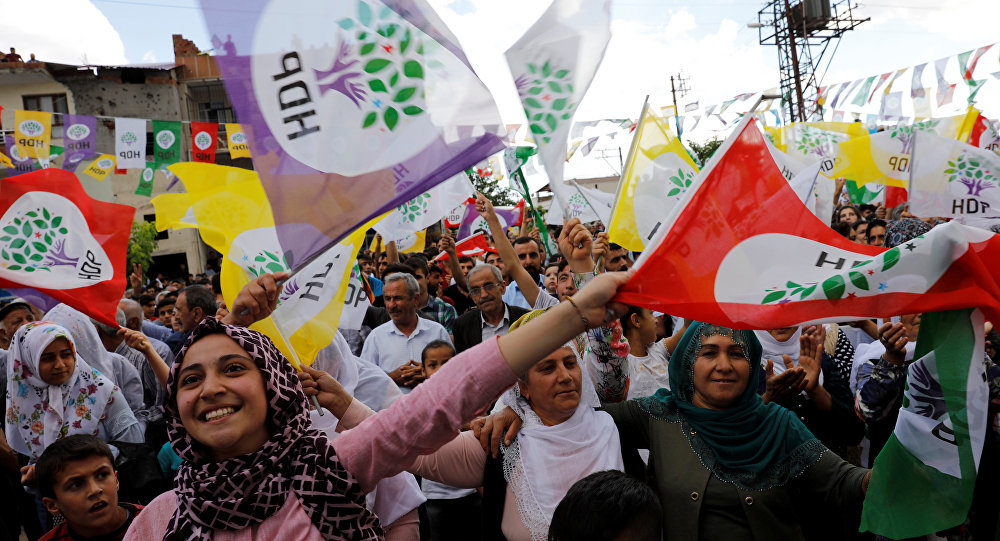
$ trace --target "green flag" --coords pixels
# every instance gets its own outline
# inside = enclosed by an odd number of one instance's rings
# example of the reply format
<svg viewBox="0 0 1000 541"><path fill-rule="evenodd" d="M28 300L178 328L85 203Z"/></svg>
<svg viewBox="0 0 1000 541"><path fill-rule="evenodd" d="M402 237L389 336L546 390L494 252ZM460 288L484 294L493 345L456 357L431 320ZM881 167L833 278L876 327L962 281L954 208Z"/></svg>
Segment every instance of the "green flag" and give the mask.
<svg viewBox="0 0 1000 541"><path fill-rule="evenodd" d="M138 186L135 194L150 197L153 189L154 170L148 167L143 169L140 178Z"/></svg>
<svg viewBox="0 0 1000 541"><path fill-rule="evenodd" d="M181 123L172 121L163 121L153 120L154 160L157 167L173 164L178 162L180 157L181 127Z"/></svg>
<svg viewBox="0 0 1000 541"><path fill-rule="evenodd" d="M852 180L847 180L846 185L851 203L857 205L867 204L884 195L885 185L874 183L867 183L859 187L856 181Z"/></svg>
<svg viewBox="0 0 1000 541"><path fill-rule="evenodd" d="M918 537L945 530L963 523L970 508L987 422L988 390L984 365L984 317L979 310L965 309L923 314L913 363L909 367L902 405L894 432L876 459L862 514L861 531L869 531L894 539Z"/></svg>

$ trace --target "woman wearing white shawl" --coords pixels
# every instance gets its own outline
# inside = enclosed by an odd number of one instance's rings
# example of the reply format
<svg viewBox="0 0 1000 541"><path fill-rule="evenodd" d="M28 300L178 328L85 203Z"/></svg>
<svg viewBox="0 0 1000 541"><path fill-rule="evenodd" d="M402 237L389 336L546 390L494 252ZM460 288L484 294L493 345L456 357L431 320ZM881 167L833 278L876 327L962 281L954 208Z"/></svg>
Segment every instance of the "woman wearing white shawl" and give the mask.
<svg viewBox="0 0 1000 541"><path fill-rule="evenodd" d="M599 403L590 377L585 377L573 344L568 344L551 353L522 375L518 384L503 397L524 418L524 425L514 442L503 450L501 481L507 486L494 486L487 477L491 477L488 455L471 431L463 432L436 452L419 457L408 470L429 479L456 487L474 488L484 486L484 516L489 516L487 491L498 489L500 493L497 524L484 524L484 534L495 537L501 533L508 540L544 540L555 508L574 482L593 472L624 468L617 428L609 415L593 410ZM372 414L354 400L341 421L341 428L350 428ZM527 314L511 325L510 333L544 311L538 310Z"/></svg>
<svg viewBox="0 0 1000 541"><path fill-rule="evenodd" d="M59 304L46 313L43 320L55 322L71 332L78 357L86 361L88 365L95 369L114 383L121 391L128 404L142 424L145 420L142 382L138 370L120 355L106 351L89 317L65 304Z"/></svg>
<svg viewBox="0 0 1000 541"><path fill-rule="evenodd" d="M31 322L19 328L12 339L7 374L10 386L6 401L5 432L9 443L14 450L29 457L31 463L37 460L46 447L56 440L71 434L93 434L107 442L118 441L142 443L143 436L140 426L125 402L123 395L112 382L93 369L77 354L71 333L63 327L51 322Z"/></svg>

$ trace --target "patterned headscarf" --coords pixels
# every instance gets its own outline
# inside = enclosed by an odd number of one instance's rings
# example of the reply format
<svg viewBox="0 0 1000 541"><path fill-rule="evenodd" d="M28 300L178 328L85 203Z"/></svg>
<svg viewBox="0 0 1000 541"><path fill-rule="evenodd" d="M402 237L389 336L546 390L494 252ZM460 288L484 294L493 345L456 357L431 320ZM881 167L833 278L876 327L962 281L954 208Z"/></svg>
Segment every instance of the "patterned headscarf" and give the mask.
<svg viewBox="0 0 1000 541"><path fill-rule="evenodd" d="M921 220L914 218L904 218L890 222L886 229L885 247L890 248L898 246L912 239L925 234L931 230L932 226Z"/></svg>
<svg viewBox="0 0 1000 541"><path fill-rule="evenodd" d="M753 332L694 322L687 330L678 344L668 368L671 390L661 389L653 396L636 400L639 406L653 416L672 422L680 422L692 448L699 456L703 464L720 479L749 490L761 490L781 485L798 476L818 460L826 449L792 412L774 403L765 405L756 391L761 369L762 347ZM727 336L742 347L750 366L748 384L743 393L728 410L711 410L694 405L694 364L699 355L703 339L715 335Z"/></svg>
<svg viewBox="0 0 1000 541"><path fill-rule="evenodd" d="M6 404L5 432L11 448L36 460L48 445L70 434L97 434L105 410L113 400L114 384L92 368L77 354L73 373L62 385L50 385L42 380L39 373L39 360L46 347L59 338L65 338L75 353L76 349L71 333L65 328L52 322L41 321L28 323L20 327L12 338L7 373L9 388Z"/></svg>
<svg viewBox="0 0 1000 541"><path fill-rule="evenodd" d="M213 529L240 530L257 524L277 512L292 493L299 498L308 516L325 539L382 540L382 531L377 517L365 508L365 496L357 482L339 461L333 448L325 435L310 428L307 401L292 367L270 340L261 333L241 327L222 324L214 318L206 318L195 328L170 371L166 412L168 437L174 450L184 460L176 477L177 508L170 520L164 539L194 540L211 538ZM193 343L209 334L224 333L239 344L262 372L268 404L268 422L275 430L261 448L252 453L216 462L212 461L205 446L191 437L181 422L177 405L177 379L186 354Z"/></svg>

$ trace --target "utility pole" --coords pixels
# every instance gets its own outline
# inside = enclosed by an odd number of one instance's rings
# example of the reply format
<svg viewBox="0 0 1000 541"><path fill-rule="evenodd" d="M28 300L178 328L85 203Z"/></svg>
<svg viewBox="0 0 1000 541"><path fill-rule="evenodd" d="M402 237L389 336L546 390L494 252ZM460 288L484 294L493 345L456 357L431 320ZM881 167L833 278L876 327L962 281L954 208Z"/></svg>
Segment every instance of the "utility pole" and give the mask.
<svg viewBox="0 0 1000 541"><path fill-rule="evenodd" d="M671 90L675 115L675 125L678 136L680 136L681 132L679 121L679 110L677 98L677 92L680 92L682 98L690 89L685 85L690 78L684 78L679 72L676 76L672 75L670 76ZM679 88L675 88L675 78Z"/></svg>

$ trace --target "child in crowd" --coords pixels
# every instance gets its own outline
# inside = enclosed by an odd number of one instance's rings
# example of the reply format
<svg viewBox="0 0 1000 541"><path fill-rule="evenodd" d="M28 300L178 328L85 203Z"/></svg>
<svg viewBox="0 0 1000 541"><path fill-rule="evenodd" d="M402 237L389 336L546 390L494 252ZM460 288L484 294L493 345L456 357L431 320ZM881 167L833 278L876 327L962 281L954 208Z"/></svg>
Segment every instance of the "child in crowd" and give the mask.
<svg viewBox="0 0 1000 541"><path fill-rule="evenodd" d="M40 541L66 541L89 540L114 541L121 540L142 506L118 502L119 482L113 464L113 455L108 445L94 435L77 434L65 437L50 444L41 455L35 467L37 485L46 509L55 517L61 517L65 520L42 537Z"/></svg>
<svg viewBox="0 0 1000 541"><path fill-rule="evenodd" d="M457 488L423 478L420 485L427 500L426 507L431 541L458 539L481 540L481 498L476 489ZM424 377L429 378L457 354L451 343L443 340L437 340L428 344L422 351L422 368Z"/></svg>

